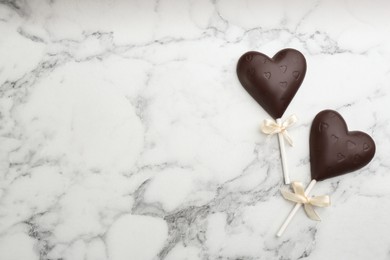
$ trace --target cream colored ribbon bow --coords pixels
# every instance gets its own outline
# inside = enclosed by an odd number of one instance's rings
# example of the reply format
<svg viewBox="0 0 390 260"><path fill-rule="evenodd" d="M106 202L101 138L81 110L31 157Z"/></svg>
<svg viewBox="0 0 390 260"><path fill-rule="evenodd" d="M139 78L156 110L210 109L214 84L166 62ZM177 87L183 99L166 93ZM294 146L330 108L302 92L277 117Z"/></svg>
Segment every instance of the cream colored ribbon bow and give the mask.
<svg viewBox="0 0 390 260"><path fill-rule="evenodd" d="M293 146L293 142L287 131L287 128L291 126L297 122L297 118L294 114L290 116L287 119L281 123L278 123L277 121L270 119L265 119L261 127L262 132L271 136L278 133L281 133L286 140L290 145L291 146Z"/></svg>
<svg viewBox="0 0 390 260"><path fill-rule="evenodd" d="M281 190L282 195L285 199L296 203L300 203L304 205L304 207L305 211L309 218L315 220L319 221L321 220L319 216L315 211L313 207L313 206L322 207L326 207L330 206L330 199L328 195L312 197L308 198L305 194L304 188L301 182L292 182L292 187L294 191L294 193L291 192L286 190Z"/></svg>

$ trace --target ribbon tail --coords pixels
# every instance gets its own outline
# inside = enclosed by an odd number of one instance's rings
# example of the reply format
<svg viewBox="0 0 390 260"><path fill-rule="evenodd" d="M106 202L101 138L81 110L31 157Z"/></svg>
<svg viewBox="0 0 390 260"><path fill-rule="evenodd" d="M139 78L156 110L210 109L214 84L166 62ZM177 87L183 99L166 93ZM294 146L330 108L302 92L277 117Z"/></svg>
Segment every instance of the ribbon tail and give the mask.
<svg viewBox="0 0 390 260"><path fill-rule="evenodd" d="M281 190L281 193L283 197L287 200L297 203L304 203L306 201L304 197L298 194L293 193L285 190Z"/></svg>
<svg viewBox="0 0 390 260"><path fill-rule="evenodd" d="M321 221L321 219L318 214L317 214L312 206L313 205L308 204L304 204L304 208L307 215L310 219L318 221Z"/></svg>
<svg viewBox="0 0 390 260"><path fill-rule="evenodd" d="M289 134L288 134L287 130L285 130L282 132L283 136L286 140L290 146L293 146L293 141Z"/></svg>
<svg viewBox="0 0 390 260"><path fill-rule="evenodd" d="M330 198L328 195L323 195L325 196L318 196L310 198L310 203L315 206L320 207L327 207L331 205Z"/></svg>
<svg viewBox="0 0 390 260"><path fill-rule="evenodd" d="M291 147L292 145L293 147L293 142L291 137L289 135L286 129L290 127L295 124L298 120L295 114L294 114L290 116L282 123L282 128L284 129L283 133L284 137Z"/></svg>
<svg viewBox="0 0 390 260"><path fill-rule="evenodd" d="M303 195L306 193L304 193L305 191L302 183L294 181L293 183L292 181L292 185L291 183L294 193Z"/></svg>

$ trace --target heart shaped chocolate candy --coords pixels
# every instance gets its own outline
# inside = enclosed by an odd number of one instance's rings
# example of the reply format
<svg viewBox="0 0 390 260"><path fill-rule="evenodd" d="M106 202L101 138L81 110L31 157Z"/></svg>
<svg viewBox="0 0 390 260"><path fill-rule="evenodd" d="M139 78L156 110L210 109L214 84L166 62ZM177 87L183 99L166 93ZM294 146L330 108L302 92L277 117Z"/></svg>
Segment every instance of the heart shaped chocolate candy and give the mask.
<svg viewBox="0 0 390 260"><path fill-rule="evenodd" d="M242 85L251 96L275 119L281 118L290 103L298 90L305 76L306 70L306 61L304 57L299 51L292 49L284 49L275 54L272 59L261 53L253 51L248 52L241 56L237 65L237 75Z"/></svg>
<svg viewBox="0 0 390 260"><path fill-rule="evenodd" d="M311 174L312 179L319 181L344 174L360 169L369 163L372 159L375 153L376 148L373 140L368 134L358 131L348 131L346 122L338 112L331 110L324 110L317 114L312 123L310 135L310 152Z"/></svg>

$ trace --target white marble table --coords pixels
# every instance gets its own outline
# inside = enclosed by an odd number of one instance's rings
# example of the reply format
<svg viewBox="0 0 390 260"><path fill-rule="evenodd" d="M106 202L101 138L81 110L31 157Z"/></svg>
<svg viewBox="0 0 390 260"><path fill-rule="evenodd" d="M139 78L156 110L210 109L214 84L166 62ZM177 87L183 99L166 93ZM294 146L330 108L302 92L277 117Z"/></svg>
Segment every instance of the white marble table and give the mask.
<svg viewBox="0 0 390 260"><path fill-rule="evenodd" d="M1 0L0 8L0 260L61 259L65 260L220 259L390 259L390 254L390 85L390 1L164 1L95 1L91 0L53 1ZM259 124L269 115L242 89L235 72L237 60L245 51L256 50L271 55L286 47L297 48L307 57L308 68L305 80L285 115L298 114L299 123L289 131L296 145L286 148L292 179L308 183L310 173L308 140L311 121L318 112L327 108L336 110L344 116L350 128L367 132L377 142L377 154L368 166L356 172L318 183L313 191L314 195L331 194L332 207L317 210L323 220L319 223L311 220L300 210L282 238L274 236L293 205L281 197L279 189L284 188L276 136L269 139L259 131Z"/></svg>

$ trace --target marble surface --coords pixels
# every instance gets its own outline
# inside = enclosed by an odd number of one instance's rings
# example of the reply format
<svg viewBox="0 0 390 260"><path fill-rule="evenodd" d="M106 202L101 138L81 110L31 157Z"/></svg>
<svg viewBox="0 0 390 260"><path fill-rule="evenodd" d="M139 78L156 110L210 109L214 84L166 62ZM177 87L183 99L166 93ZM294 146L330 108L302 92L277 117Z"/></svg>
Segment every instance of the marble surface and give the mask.
<svg viewBox="0 0 390 260"><path fill-rule="evenodd" d="M60 260L225 259L390 259L390 113L390 34L390 1L201 1L49 0L0 0L0 260ZM330 194L332 199L332 207L317 210L323 220L319 223L311 220L300 210L282 238L274 236L293 205L279 195L283 185L277 137L268 138L259 131L260 123L269 116L242 88L235 73L237 60L245 51L256 50L271 55L286 47L297 48L307 57L308 68L305 81L284 115L297 114L299 123L289 130L296 146L286 148L292 179L308 184L310 175L308 140L311 121L318 112L327 108L336 110L344 116L350 128L367 132L377 142L377 154L368 166L356 172L317 183L313 195Z"/></svg>

